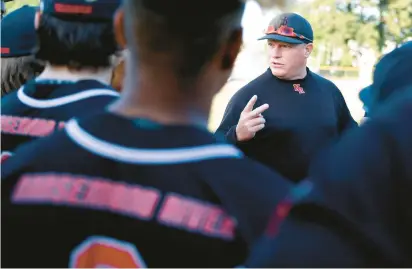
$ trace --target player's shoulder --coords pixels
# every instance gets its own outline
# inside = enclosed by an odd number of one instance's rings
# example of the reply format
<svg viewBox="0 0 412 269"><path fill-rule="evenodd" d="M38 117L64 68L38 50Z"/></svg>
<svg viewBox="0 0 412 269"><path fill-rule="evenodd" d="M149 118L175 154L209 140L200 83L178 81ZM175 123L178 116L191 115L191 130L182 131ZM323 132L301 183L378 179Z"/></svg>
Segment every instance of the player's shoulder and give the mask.
<svg viewBox="0 0 412 269"><path fill-rule="evenodd" d="M232 181L233 184L238 184L239 187L242 184L259 184L263 186L271 187L275 186L281 189L288 190L292 184L289 180L285 178L276 171L246 156L233 145L227 145L234 148L234 152L238 152L238 154L228 158L217 159L214 165L214 169L209 169L218 175L214 177L223 178L227 181Z"/></svg>
<svg viewBox="0 0 412 269"><path fill-rule="evenodd" d="M16 110L17 107L18 109L19 104L17 96L17 90L14 91L9 93L1 98L1 114L9 114Z"/></svg>
<svg viewBox="0 0 412 269"><path fill-rule="evenodd" d="M2 164L2 179L6 179L13 174L18 174L23 171L41 169L42 164L48 164L50 160L56 160L60 159L64 162L61 158L61 155L74 150L73 145L64 132L61 130L49 136L32 141L22 145L15 150L11 157L7 158Z"/></svg>

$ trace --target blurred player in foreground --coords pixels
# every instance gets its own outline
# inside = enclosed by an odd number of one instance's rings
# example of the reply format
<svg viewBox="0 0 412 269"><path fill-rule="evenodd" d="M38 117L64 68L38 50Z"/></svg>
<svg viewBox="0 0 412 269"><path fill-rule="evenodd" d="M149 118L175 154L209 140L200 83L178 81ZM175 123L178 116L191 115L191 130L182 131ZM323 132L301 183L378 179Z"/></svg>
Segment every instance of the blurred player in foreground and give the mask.
<svg viewBox="0 0 412 269"><path fill-rule="evenodd" d="M36 79L27 83L18 90L1 99L1 129L2 151L13 151L18 145L49 134L62 127L67 120L74 117L90 114L97 110L101 110L118 96L117 92L109 86L112 74L112 59L117 49L112 27L113 23L112 18L116 8L120 5L120 0L89 1L85 0L42 0L40 12L36 14L35 25L38 41L38 49L36 53L36 58L47 62L45 69Z"/></svg>
<svg viewBox="0 0 412 269"><path fill-rule="evenodd" d="M34 25L34 20L37 8L35 7L25 5L9 14L1 23L1 95L2 97L14 90L16 90L28 81L39 75L44 69L44 62L37 60L32 53L36 46L36 37Z"/></svg>
<svg viewBox="0 0 412 269"><path fill-rule="evenodd" d="M2 235L2 244L7 245L2 251L2 266L43 267L232 267L244 261L248 248L263 231L273 207L289 191L289 183L274 172L244 157L240 151L207 131L207 121L213 97L229 78L242 41L241 20L245 4L238 0L174 0L128 0L116 15L115 26L118 43L129 49L130 55L126 62L126 78L120 99L110 106L106 112L88 118L71 120L62 131L23 147L2 165L2 229L7 232Z"/></svg>
<svg viewBox="0 0 412 269"><path fill-rule="evenodd" d="M287 200L279 205L264 237L254 250L247 264L250 267L363 267L412 267L412 211L409 207L412 203L412 81L410 73L412 69L412 42L408 42L382 58L375 70L373 84L367 89L369 98L364 99L371 117L358 129L350 131L337 145L333 147L313 166L310 179L313 183L305 182L293 191ZM296 201L289 214L278 230L280 222L295 201ZM298 201L311 187L313 191L305 198Z"/></svg>

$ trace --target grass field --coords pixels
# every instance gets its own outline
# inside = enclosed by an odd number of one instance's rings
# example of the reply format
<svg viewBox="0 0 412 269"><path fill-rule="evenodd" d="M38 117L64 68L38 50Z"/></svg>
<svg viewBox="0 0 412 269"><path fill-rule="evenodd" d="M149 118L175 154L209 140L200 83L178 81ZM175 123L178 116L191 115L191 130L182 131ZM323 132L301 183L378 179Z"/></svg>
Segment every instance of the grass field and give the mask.
<svg viewBox="0 0 412 269"><path fill-rule="evenodd" d="M221 120L225 109L228 102L235 92L247 83L248 81L233 80L227 83L222 89L216 96L213 103L209 123L209 129L214 132L219 125ZM364 111L362 107L362 103L359 99L358 95L360 89L366 86L359 82L355 80L332 80L340 89L346 101L350 111L354 119L359 122L362 118L364 114Z"/></svg>

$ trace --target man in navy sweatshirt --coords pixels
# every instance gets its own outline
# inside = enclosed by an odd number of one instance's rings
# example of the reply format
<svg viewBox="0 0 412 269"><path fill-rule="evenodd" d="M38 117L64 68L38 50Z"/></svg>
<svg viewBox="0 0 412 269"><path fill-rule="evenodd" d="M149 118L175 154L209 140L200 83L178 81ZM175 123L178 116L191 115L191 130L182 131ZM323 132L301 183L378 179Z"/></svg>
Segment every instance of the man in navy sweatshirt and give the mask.
<svg viewBox="0 0 412 269"><path fill-rule="evenodd" d="M235 144L248 156L276 170L296 183L306 177L309 164L320 149L339 136L344 130L357 125L350 113L339 89L330 81L310 71L306 66L307 60L313 50L313 33L310 23L302 17L292 12L280 15L272 20L263 39L267 40L270 57L270 65L267 71L238 91L230 101L227 107L221 124L217 131L224 134L228 140Z"/></svg>
<svg viewBox="0 0 412 269"><path fill-rule="evenodd" d="M338 143L329 149L316 160L310 170L310 181L305 181L292 192L285 201L280 203L275 210L264 237L254 248L246 265L251 268L262 267L266 268L281 267L338 267L343 268L356 267L360 268L371 267L412 267L412 211L410 207L412 203L412 126L411 122L412 108L412 79L410 75L412 68L412 42L409 42L383 57L376 67L373 84L362 92L363 99L370 114L370 119L357 129L352 130L343 136Z"/></svg>

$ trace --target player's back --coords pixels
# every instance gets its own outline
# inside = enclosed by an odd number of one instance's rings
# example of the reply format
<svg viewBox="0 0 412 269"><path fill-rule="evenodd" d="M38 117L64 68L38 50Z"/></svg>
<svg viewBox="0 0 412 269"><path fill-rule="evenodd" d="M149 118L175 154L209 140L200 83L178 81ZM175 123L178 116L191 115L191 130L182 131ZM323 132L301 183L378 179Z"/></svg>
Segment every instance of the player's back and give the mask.
<svg viewBox="0 0 412 269"><path fill-rule="evenodd" d="M205 130L190 126L162 126L144 119L131 120L108 113L104 113L81 121L72 120L66 125L65 130L24 147L4 163L2 174L2 227L8 233L3 235L2 244L9 246L2 250L2 266L61 267L69 266L80 267L109 266L122 267L146 266L151 267L231 267L243 262L248 247L262 231L274 206L289 189L288 182L266 168L244 158L239 150L230 145L220 142Z"/></svg>
<svg viewBox="0 0 412 269"><path fill-rule="evenodd" d="M65 122L72 117L82 116L90 114L96 111L101 110L118 96L117 92L109 86L94 80L80 80L76 82L48 80L40 80L38 81L31 81L18 90L2 98L1 103L1 140L2 152L7 151L12 151L22 144L40 137L48 135L57 130L63 127Z"/></svg>

